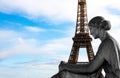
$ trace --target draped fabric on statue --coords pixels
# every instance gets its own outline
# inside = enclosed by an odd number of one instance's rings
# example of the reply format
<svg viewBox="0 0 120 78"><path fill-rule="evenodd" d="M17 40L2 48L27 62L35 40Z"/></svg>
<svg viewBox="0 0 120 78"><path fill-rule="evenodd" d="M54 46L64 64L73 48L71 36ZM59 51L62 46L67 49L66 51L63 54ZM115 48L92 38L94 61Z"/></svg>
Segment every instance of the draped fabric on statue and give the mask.
<svg viewBox="0 0 120 78"><path fill-rule="evenodd" d="M75 73L67 71L58 72L58 73L51 77L52 78L98 78L99 74L100 76L101 70L100 68L99 71L97 71L91 74L85 73L86 74ZM79 62L79 64L80 64L80 63Z"/></svg>
<svg viewBox="0 0 120 78"><path fill-rule="evenodd" d="M110 57L112 64L114 64L115 69L114 73L116 73L118 78L120 78L120 47L118 43L114 38L110 37L110 38L113 42L114 45L112 46L115 48L115 52L111 52L111 59ZM113 57L114 55L114 59Z"/></svg>
<svg viewBox="0 0 120 78"><path fill-rule="evenodd" d="M90 74L79 74L73 73L66 71L62 71L64 72L60 72L50 78L98 78L98 75L96 74L88 75Z"/></svg>
<svg viewBox="0 0 120 78"><path fill-rule="evenodd" d="M89 76L87 75L77 74L66 71L64 71L63 73L62 71L61 78L89 78Z"/></svg>

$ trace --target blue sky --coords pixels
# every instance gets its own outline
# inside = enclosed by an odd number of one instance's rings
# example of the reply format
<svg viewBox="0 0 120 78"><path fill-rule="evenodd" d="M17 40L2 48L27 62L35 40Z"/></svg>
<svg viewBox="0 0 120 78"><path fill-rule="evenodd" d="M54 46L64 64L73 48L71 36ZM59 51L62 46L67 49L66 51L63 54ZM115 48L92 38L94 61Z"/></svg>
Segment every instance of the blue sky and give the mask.
<svg viewBox="0 0 120 78"><path fill-rule="evenodd" d="M76 16L77 0L49 0L51 1L45 0L0 0L0 78L49 78L53 75L58 72L58 66L61 60L67 61L69 56L72 45L72 37L74 37L74 30L75 28ZM106 2L102 2L105 0L87 0L87 6L88 20L95 16L101 16L105 17L106 20L110 20L112 27L111 31L108 32L120 43L119 32L120 34L120 21L119 23L120 17L120 2L119 0L113 1L115 0L106 0ZM92 43L95 52L97 51L98 45L101 42L98 40L93 40ZM86 55L87 54L83 52L80 57L80 61L85 61L87 60Z"/></svg>

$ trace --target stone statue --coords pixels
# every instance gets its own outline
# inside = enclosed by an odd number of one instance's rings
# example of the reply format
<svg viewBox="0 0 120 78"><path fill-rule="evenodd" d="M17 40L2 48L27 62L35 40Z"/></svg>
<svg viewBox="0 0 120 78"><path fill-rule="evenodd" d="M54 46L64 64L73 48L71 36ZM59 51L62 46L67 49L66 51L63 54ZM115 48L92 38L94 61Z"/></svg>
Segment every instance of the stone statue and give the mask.
<svg viewBox="0 0 120 78"><path fill-rule="evenodd" d="M98 39L98 37L101 41L101 43L99 47L95 57L90 63L86 64L71 64L63 62L60 63L59 68L60 72L65 71L78 74L88 74L86 75L97 72L99 69L103 68L105 72L105 78L120 78L120 49L117 42L116 41L107 31L111 29L111 26L109 21L104 19L104 18L100 16L95 16L97 17L92 18L89 23L88 25L90 30L91 35L96 39ZM82 78L81 76L80 78Z"/></svg>

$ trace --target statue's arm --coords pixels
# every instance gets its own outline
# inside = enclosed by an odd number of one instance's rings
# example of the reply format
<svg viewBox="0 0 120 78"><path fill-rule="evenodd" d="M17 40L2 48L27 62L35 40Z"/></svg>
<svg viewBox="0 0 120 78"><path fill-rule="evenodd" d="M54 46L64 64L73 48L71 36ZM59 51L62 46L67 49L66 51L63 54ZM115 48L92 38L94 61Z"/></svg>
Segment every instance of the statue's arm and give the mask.
<svg viewBox="0 0 120 78"><path fill-rule="evenodd" d="M99 55L97 56L96 56L94 60L91 62L87 64L68 64L68 63L63 66L64 69L71 72L78 73L92 73L99 69L103 63L104 62L104 58L103 58Z"/></svg>

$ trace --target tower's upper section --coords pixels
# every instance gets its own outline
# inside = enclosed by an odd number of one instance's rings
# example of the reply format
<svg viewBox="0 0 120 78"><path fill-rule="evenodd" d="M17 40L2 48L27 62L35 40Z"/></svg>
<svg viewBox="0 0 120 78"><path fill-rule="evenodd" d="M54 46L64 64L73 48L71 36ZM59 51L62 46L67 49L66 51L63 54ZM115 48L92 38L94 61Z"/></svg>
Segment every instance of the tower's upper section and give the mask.
<svg viewBox="0 0 120 78"><path fill-rule="evenodd" d="M78 6L77 11L77 15L76 28L75 34L84 33L88 33L87 29L88 29L87 25L88 25L87 17L87 13L86 0L78 0Z"/></svg>

